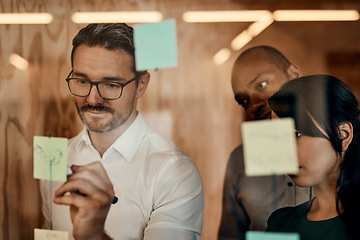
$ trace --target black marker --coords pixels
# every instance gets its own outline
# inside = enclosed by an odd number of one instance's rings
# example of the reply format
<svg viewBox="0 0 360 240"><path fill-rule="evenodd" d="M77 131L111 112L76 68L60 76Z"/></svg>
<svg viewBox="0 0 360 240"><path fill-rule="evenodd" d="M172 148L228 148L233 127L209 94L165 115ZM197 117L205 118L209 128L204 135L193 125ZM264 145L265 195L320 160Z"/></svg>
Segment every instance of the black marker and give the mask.
<svg viewBox="0 0 360 240"><path fill-rule="evenodd" d="M118 199L115 195L112 201L112 204L116 204L118 201Z"/></svg>

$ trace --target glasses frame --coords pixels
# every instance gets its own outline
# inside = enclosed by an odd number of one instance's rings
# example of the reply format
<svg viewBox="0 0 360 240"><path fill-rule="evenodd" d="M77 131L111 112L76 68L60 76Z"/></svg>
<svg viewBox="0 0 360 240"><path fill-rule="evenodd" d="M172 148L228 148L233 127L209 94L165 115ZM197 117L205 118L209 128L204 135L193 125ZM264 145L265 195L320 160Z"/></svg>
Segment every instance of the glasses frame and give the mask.
<svg viewBox="0 0 360 240"><path fill-rule="evenodd" d="M78 78L70 78L70 76L73 72L73 70L71 70L71 71L67 77L65 79L68 85L68 88L71 94L78 97L88 97L91 91L93 86L96 86L97 91L100 97L104 99L105 100L115 100L119 99L122 95L124 87L132 82L138 78L138 75L135 76L135 77L124 83L122 83L115 81L104 81L94 82L86 79ZM105 83L103 82L109 83L113 83L117 84L121 86L121 91L119 97L115 98L106 98L101 95L98 85L101 83ZM70 87L70 83L68 82L73 79L80 79L89 83L90 83L90 86L89 91L87 95L80 95L73 93Z"/></svg>

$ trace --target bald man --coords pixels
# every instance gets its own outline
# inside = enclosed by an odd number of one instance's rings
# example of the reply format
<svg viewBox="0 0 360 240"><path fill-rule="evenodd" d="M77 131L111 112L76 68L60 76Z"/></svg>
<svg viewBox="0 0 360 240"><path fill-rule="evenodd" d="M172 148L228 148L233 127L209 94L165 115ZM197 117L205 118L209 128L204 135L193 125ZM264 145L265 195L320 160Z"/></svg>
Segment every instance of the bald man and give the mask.
<svg viewBox="0 0 360 240"><path fill-rule="evenodd" d="M250 230L255 231L265 231L268 218L273 211L279 208L287 206L294 206L309 200L312 194L309 188L298 188L287 175L271 176L249 177L245 176L244 168L243 149L242 144L233 150L228 161L225 178L223 193L223 198L222 217L218 234L218 240L226 240L245 239L245 233ZM247 121L266 119L270 119L271 111L267 101L280 87L284 83L289 80L299 77L301 73L300 69L289 61L286 57L275 48L268 46L256 46L241 53L235 62L233 67L231 80L235 99L245 112L245 116Z"/></svg>

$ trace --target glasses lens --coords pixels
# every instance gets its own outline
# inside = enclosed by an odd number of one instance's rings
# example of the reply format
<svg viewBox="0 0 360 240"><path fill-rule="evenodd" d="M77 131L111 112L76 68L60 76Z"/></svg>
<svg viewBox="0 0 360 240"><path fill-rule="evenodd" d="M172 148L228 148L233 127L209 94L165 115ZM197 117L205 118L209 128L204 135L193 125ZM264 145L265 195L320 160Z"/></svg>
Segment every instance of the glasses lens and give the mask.
<svg viewBox="0 0 360 240"><path fill-rule="evenodd" d="M77 78L69 78L71 79L67 79L70 91L72 94L81 97L86 97L89 95L92 85L95 84L98 88L99 94L102 98L111 100L118 99L121 95L122 91L122 87L120 84L112 82L104 82L94 83L92 84L91 82L83 79Z"/></svg>
<svg viewBox="0 0 360 240"><path fill-rule="evenodd" d="M84 96L84 97L88 95L90 91L90 87L91 85L89 82L82 79L77 79L73 78L75 79L71 79L68 81L70 90L74 95L80 96Z"/></svg>
<svg viewBox="0 0 360 240"><path fill-rule="evenodd" d="M98 84L98 88L102 97L108 99L115 99L119 98L122 92L122 86L119 84L111 82L102 82Z"/></svg>

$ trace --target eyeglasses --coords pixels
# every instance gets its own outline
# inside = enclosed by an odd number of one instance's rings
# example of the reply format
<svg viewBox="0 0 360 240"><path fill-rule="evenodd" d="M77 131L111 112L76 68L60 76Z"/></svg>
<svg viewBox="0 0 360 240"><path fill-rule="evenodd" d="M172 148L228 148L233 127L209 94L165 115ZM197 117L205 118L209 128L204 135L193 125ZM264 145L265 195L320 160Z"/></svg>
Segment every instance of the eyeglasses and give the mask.
<svg viewBox="0 0 360 240"><path fill-rule="evenodd" d="M70 78L70 76L73 72L73 70L72 70L66 79L68 86L69 89L72 94L79 97L87 97L90 93L93 85L95 85L99 94L103 99L108 100L115 100L120 98L122 94L123 90L124 87L130 83L137 79L138 76L136 76L130 80L125 83L120 83L116 81L107 81L93 82L89 80L81 78Z"/></svg>

